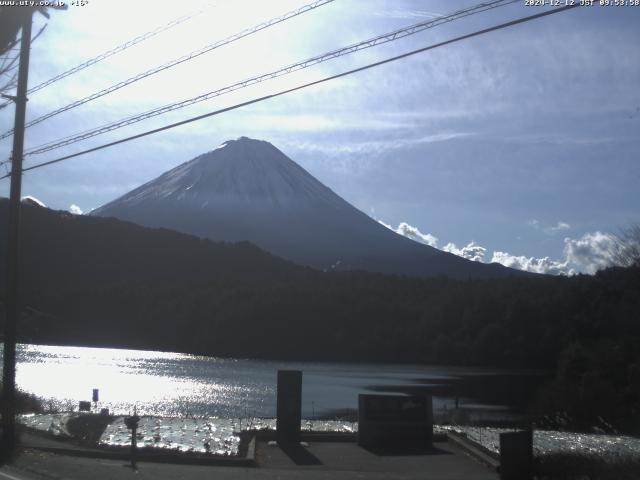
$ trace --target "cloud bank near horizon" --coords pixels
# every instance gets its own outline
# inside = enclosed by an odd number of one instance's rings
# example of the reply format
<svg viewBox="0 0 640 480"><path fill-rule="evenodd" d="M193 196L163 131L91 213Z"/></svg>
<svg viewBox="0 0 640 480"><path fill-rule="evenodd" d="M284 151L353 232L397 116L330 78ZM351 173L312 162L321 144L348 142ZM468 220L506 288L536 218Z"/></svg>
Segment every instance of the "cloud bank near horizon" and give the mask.
<svg viewBox="0 0 640 480"><path fill-rule="evenodd" d="M401 222L396 229L378 219L378 222L396 233L418 242L462 257L472 261L487 263L498 263L507 267L535 273L557 275L572 275L580 273L594 274L599 270L614 265L613 254L615 247L615 236L598 231L586 233L579 238L565 237L562 257L559 261L548 257L539 258L513 254L501 251L493 251L489 262L485 260L488 249L472 241L460 248L451 242L439 247L439 238L430 233L423 233L420 229L405 222ZM549 229L549 233L568 229L569 225L564 222L558 222L556 226Z"/></svg>

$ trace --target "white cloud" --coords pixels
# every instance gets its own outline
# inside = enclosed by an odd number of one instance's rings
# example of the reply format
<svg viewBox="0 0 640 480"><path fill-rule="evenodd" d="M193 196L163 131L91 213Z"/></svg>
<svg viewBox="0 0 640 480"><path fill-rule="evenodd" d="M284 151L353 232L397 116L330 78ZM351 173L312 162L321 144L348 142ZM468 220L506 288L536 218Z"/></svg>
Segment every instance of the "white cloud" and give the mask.
<svg viewBox="0 0 640 480"><path fill-rule="evenodd" d="M455 139L469 137L476 134L472 132L455 132L444 132L413 138L399 138L387 140L383 140L360 142L351 142L344 144L335 144L293 141L293 142L284 141L282 143L298 150L309 152L317 152L326 155L359 155L380 154L384 152L412 147L413 146L433 143L450 141Z"/></svg>
<svg viewBox="0 0 640 480"><path fill-rule="evenodd" d="M77 215L82 215L83 213L82 209L79 206L75 204L71 204L68 210L69 210L70 213Z"/></svg>
<svg viewBox="0 0 640 480"><path fill-rule="evenodd" d="M438 238L428 233L423 233L416 227L410 225L405 222L401 222L395 230L391 225L390 225L378 220L378 222L382 225L398 234L406 237L412 240L437 248Z"/></svg>
<svg viewBox="0 0 640 480"><path fill-rule="evenodd" d="M254 113L241 118L246 124L250 124L252 129L272 133L274 125L278 125L279 130L284 130L296 132L342 131L349 130L392 130L405 129L416 126L416 122L398 118L390 118L381 114L367 117L351 116L333 111L331 115L319 114L297 114L265 112L267 113ZM344 118L337 119L338 115Z"/></svg>
<svg viewBox="0 0 640 480"><path fill-rule="evenodd" d="M563 231L569 230L572 226L566 222L560 221L557 222L556 225L546 225L539 221L535 219L528 221L528 225L537 230L540 230L549 235L553 235L558 232Z"/></svg>
<svg viewBox="0 0 640 480"><path fill-rule="evenodd" d="M502 264L507 267L535 273L546 274L559 275L563 274L567 275L571 275L576 272L569 267L567 261L563 262L555 261L547 257L540 258L512 255L506 252L495 251L490 262Z"/></svg>
<svg viewBox="0 0 640 480"><path fill-rule="evenodd" d="M566 230L570 229L571 227L568 223L564 222L559 222L555 225L557 226L550 227L550 231L554 232Z"/></svg>
<svg viewBox="0 0 640 480"><path fill-rule="evenodd" d="M399 234L411 239L425 244L437 248L438 238L428 233L423 233L417 228L408 224L405 222L401 222L398 227L395 231Z"/></svg>
<svg viewBox="0 0 640 480"><path fill-rule="evenodd" d="M577 266L583 271L593 274L598 270L613 265L613 259L612 254L615 250L615 238L611 235L597 231L593 233L586 233L579 239L565 238L564 254L567 261Z"/></svg>
<svg viewBox="0 0 640 480"><path fill-rule="evenodd" d="M555 260L548 257L539 258L522 255L514 255L507 252L493 251L490 263L498 263L507 267L540 274L563 275L573 275L580 272L592 274L599 270L614 265L612 253L615 249L615 236L597 231L593 233L586 233L580 239L565 238L562 260ZM378 219L381 224L395 232L415 241L428 245L473 261L485 262L486 248L472 241L465 246L459 248L451 241L442 247L438 246L438 238L432 234L422 232L416 227L402 221L396 229ZM559 222L553 227L543 227L536 219L528 223L536 228L558 231L566 230L571 227L567 222Z"/></svg>
<svg viewBox="0 0 640 480"><path fill-rule="evenodd" d="M438 247L438 243L439 239L435 236L429 233L423 233L416 227L405 222L401 222L396 229L378 219L379 223L393 231L414 241L460 256L469 260L482 262L486 252L485 248L477 244L473 241L463 247L459 248L453 243L449 242L442 248Z"/></svg>
<svg viewBox="0 0 640 480"><path fill-rule="evenodd" d="M612 255L615 250L615 238L611 235L597 231L592 233L586 233L580 239L564 238L563 260L553 260L548 257L539 258L522 256L516 256L505 252L495 251L491 260L509 267L539 273L572 275L579 272L594 274L599 270L614 265L614 260ZM559 222L555 230L563 230L570 227L564 227L565 223Z"/></svg>
<svg viewBox="0 0 640 480"><path fill-rule="evenodd" d="M487 249L477 244L473 240L469 244L461 248L457 248L454 243L449 243L442 248L442 250L460 256L469 260L480 262L484 262L484 257Z"/></svg>
<svg viewBox="0 0 640 480"><path fill-rule="evenodd" d="M584 146L601 145L614 142L617 140L612 137L603 136L597 137L592 136L588 137L582 136L573 136L565 134L552 133L542 135L528 134L515 135L509 136L501 135L500 138L506 141L526 143L545 143L559 145L571 145Z"/></svg>
<svg viewBox="0 0 640 480"><path fill-rule="evenodd" d="M434 18L438 18L443 16L442 14L420 10L405 10L395 9L393 10L386 10L373 13L372 15L386 18L407 19L415 19Z"/></svg>

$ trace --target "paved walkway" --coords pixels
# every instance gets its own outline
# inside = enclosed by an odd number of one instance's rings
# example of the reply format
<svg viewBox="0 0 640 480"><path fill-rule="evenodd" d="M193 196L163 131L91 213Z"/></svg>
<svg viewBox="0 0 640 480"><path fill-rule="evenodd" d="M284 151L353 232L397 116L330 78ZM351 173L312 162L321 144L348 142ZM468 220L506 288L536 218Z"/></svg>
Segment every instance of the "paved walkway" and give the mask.
<svg viewBox="0 0 640 480"><path fill-rule="evenodd" d="M55 438L39 432L31 433L25 429L19 432L20 443L26 446L38 449L42 448L43 449L49 448L64 449L73 451L94 452L99 450L95 448L82 447L69 440Z"/></svg>
<svg viewBox="0 0 640 480"><path fill-rule="evenodd" d="M479 463L449 442L437 443L431 451L413 454L386 454L367 451L350 442L310 442L308 446L284 449L270 445L265 441L258 441L256 447L257 468L184 465L140 462L138 471L133 471L124 461L90 458L56 454L32 449L25 450L12 465L0 468L0 480L70 480L153 479L190 480L203 479L242 480L246 479L285 480L303 479L314 480L327 479L420 480L497 480L498 476L494 471Z"/></svg>
<svg viewBox="0 0 640 480"><path fill-rule="evenodd" d="M270 446L263 441L257 444L256 457L259 467L265 470L276 470L281 476L286 472L293 472L301 478L374 478L430 479L493 480L498 478L496 473L448 442L438 442L427 452L400 453L388 452L372 452L359 447L356 443L328 442L310 442L308 448L283 449Z"/></svg>

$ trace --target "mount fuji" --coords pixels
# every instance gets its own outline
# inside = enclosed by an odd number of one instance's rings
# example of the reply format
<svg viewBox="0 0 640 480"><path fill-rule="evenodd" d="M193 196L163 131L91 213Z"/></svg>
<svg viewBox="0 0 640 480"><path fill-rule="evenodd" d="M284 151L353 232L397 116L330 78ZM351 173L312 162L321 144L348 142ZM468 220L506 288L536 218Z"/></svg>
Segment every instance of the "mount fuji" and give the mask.
<svg viewBox="0 0 640 480"><path fill-rule="evenodd" d="M111 202L93 211L92 215L117 218L150 227L162 227L218 241L249 241L274 254L300 264L323 270L361 270L415 276L430 276L443 275L456 278L492 278L524 273L495 264L484 264L467 260L408 239L386 228L347 202L268 142L241 137L224 143L214 150L199 156L167 172Z"/></svg>

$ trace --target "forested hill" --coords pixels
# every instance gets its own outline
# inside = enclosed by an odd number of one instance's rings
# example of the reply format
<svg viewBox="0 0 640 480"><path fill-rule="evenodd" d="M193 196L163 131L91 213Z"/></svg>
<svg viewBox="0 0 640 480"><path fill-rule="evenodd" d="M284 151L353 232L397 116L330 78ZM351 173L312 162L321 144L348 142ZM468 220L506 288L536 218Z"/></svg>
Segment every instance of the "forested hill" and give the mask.
<svg viewBox="0 0 640 480"><path fill-rule="evenodd" d="M248 242L232 243L215 242L163 229L151 229L115 219L75 215L65 211L56 211L23 203L20 227L20 281L24 290L55 290L65 288L99 288L104 285L140 283L162 285L169 283L200 282L220 278L237 277L256 281L290 278L305 274L305 269L264 252ZM8 204L7 199L0 199L0 262L0 268L4 269ZM0 275L0 296L4 290L5 275Z"/></svg>
<svg viewBox="0 0 640 480"><path fill-rule="evenodd" d="M608 339L625 349L639 351L640 274L638 269L610 269L595 276L511 278L486 280L418 279L360 272L321 272L296 266L247 244L221 244L165 230L149 229L113 219L79 216L25 205L22 226L22 280L26 313L20 329L24 341L137 347L220 355L270 358L431 362L507 366L554 367L560 352L573 342L600 343ZM6 222L7 202L0 202L0 222ZM0 236L0 252L4 253L4 236Z"/></svg>

